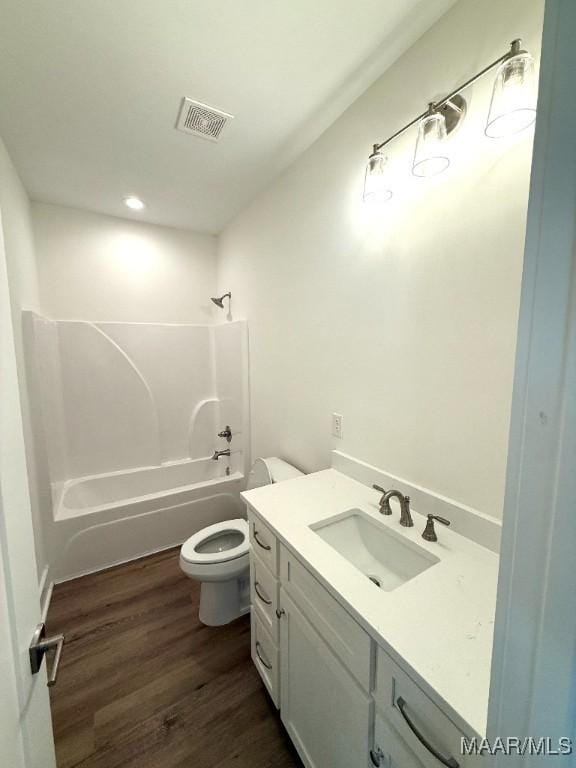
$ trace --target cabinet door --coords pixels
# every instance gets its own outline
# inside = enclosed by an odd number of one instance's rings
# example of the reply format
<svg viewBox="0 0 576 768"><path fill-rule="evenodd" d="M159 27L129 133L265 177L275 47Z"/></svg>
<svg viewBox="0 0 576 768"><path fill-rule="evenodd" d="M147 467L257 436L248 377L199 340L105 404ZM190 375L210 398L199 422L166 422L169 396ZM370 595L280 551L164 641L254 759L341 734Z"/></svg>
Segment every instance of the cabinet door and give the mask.
<svg viewBox="0 0 576 768"><path fill-rule="evenodd" d="M369 735L372 705L370 699L310 624L287 594L281 589L280 603L284 613L281 620L281 718L303 761L308 768L367 768L369 753Z"/></svg>
<svg viewBox="0 0 576 768"><path fill-rule="evenodd" d="M424 768L424 766L418 759L395 730L377 711L375 718L374 740L372 765L382 768ZM438 763L438 768L442 765Z"/></svg>

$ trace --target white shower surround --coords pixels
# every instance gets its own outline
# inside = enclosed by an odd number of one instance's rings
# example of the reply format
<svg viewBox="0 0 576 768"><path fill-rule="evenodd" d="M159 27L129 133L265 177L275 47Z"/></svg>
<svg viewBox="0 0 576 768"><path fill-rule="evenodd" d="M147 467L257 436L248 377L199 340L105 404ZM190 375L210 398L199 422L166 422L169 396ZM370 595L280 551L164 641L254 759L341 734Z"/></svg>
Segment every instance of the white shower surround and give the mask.
<svg viewBox="0 0 576 768"><path fill-rule="evenodd" d="M43 445L53 502L51 528L52 578L59 580L94 570L181 542L204 526L242 514L238 496L246 472L247 418L247 352L246 323L236 322L217 325L67 321L49 320L29 311L25 315L33 395L41 404L34 428ZM210 457L214 450L229 446L216 434L228 423L232 429L231 458L213 462Z"/></svg>

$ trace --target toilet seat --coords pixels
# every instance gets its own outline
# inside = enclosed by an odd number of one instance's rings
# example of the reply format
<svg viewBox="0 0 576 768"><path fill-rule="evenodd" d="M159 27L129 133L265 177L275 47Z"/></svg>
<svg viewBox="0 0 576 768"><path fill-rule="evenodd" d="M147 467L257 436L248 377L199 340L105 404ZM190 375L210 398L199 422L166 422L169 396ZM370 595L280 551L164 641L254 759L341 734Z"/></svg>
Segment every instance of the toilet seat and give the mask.
<svg viewBox="0 0 576 768"><path fill-rule="evenodd" d="M180 555L182 560L192 564L216 564L231 561L248 554L249 548L249 527L247 521L243 519L235 519L213 524L203 529L186 540L182 546ZM212 539L217 540L220 535L224 539L225 534L239 534L243 536L241 542L234 546L229 546L220 551L205 552L197 551L201 546Z"/></svg>

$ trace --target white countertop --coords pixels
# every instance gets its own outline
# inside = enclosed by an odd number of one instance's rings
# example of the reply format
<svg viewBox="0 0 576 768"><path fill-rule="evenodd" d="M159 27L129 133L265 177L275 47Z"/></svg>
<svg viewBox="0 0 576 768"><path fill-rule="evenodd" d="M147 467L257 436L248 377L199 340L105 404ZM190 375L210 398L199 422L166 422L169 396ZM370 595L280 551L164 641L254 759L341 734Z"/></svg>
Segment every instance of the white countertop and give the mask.
<svg viewBox="0 0 576 768"><path fill-rule="evenodd" d="M408 671L416 682L451 716L455 723L484 737L486 730L491 657L499 556L436 522L438 542L427 542L421 538L426 519L413 509L414 528L404 528L399 525L399 506L392 500L393 516L381 516L378 506L379 493L335 470L330 469L285 482L252 490L241 494L245 501L273 529L280 541L290 548L376 641L385 650ZM391 592L380 591L357 569L308 527L352 508L359 509L436 556L440 561Z"/></svg>

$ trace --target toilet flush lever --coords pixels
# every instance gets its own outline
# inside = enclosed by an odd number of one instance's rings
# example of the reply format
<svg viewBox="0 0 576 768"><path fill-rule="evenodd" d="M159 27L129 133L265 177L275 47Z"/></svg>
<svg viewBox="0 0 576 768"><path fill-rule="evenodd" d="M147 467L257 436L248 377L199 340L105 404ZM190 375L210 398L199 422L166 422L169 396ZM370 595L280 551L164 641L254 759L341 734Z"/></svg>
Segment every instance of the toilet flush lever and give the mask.
<svg viewBox="0 0 576 768"><path fill-rule="evenodd" d="M58 634L46 639L46 629L44 623L40 623L36 626L29 649L29 654L31 670L32 674L37 674L41 667L43 658L49 650L55 649L55 654L52 668L48 675L47 685L50 687L54 686L57 681L57 677L64 643L64 634Z"/></svg>

